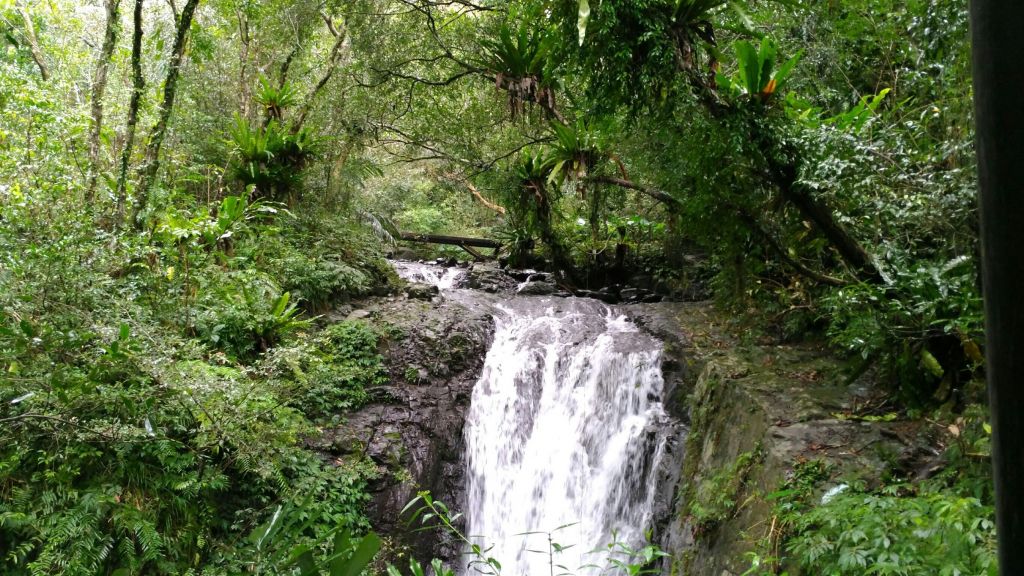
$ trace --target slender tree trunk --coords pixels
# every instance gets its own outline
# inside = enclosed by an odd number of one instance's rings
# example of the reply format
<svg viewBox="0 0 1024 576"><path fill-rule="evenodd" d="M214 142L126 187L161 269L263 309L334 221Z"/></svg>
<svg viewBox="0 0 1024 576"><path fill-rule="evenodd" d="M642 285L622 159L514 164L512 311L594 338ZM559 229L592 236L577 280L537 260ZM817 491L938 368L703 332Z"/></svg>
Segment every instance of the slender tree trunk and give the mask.
<svg viewBox="0 0 1024 576"><path fill-rule="evenodd" d="M116 45L120 14L119 12L120 0L106 0L105 4L106 12L106 24L104 39L95 72L91 90L91 112L92 120L89 138L89 152L91 167L86 192L86 202L91 203L94 197L98 176L101 171L100 148L100 140L103 118L103 103L112 53Z"/></svg>
<svg viewBox="0 0 1024 576"><path fill-rule="evenodd" d="M239 74L238 78L239 86L239 104L242 117L251 121L253 117L252 108L252 97L248 71L249 65L249 56L252 39L250 33L247 6L237 9L238 26L241 45L239 56Z"/></svg>
<svg viewBox="0 0 1024 576"><path fill-rule="evenodd" d="M883 278L873 259L869 254L836 219L831 209L824 203L813 197L807 189L797 183L796 166L770 161L772 176L781 193L782 197L798 209L803 217L810 221L861 279L873 283L882 283Z"/></svg>
<svg viewBox="0 0 1024 576"><path fill-rule="evenodd" d="M25 33L29 46L31 55L40 72L41 77L44 81L48 81L50 76L48 68L45 63L42 51L40 47L31 15L24 3L18 2L16 6L24 21Z"/></svg>
<svg viewBox="0 0 1024 576"><path fill-rule="evenodd" d="M119 227L124 220L127 192L127 184L128 170L134 142L140 104L141 99L145 86L141 65L141 55L143 31L143 24L142 13L144 0L135 0L133 16L133 31L131 61L133 88L130 100L126 126L125 144L122 151L116 193L117 212L115 221Z"/></svg>
<svg viewBox="0 0 1024 576"><path fill-rule="evenodd" d="M291 131L294 135L300 131L315 101L316 97L332 77L333 73L341 58L343 44L346 38L346 30L343 28L339 30L335 28L331 21L327 20L328 26L331 32L336 38L329 57L326 70L318 82L307 96L298 113L295 120L292 125Z"/></svg>
<svg viewBox="0 0 1024 576"><path fill-rule="evenodd" d="M681 209L681 203L677 199L667 192L638 184L626 179L622 178L607 176L597 176L589 179L590 182L597 183L609 184L636 191L648 196L664 204L671 211L677 211Z"/></svg>
<svg viewBox="0 0 1024 576"><path fill-rule="evenodd" d="M554 228L552 207L543 181L535 181L523 190L524 194L537 194L536 215L538 229L541 239L548 247L551 254L552 262L557 270L562 271L568 284L574 287L578 285L578 277L568 249L558 236Z"/></svg>
<svg viewBox="0 0 1024 576"><path fill-rule="evenodd" d="M801 275L821 283L833 286L840 286L849 285L847 281L814 270L800 262L797 258L790 256L788 252L760 222L749 211L737 206L735 209L748 228L759 236L776 255L783 262Z"/></svg>
<svg viewBox="0 0 1024 576"><path fill-rule="evenodd" d="M177 25L176 34L168 69L164 82L164 93L157 121L150 132L143 166L141 170L135 205L133 209L132 220L136 228L141 225L139 218L147 204L150 190L158 174L160 165L160 152L174 104L177 86L188 38L188 34L199 0L188 0L183 8Z"/></svg>
<svg viewBox="0 0 1024 576"><path fill-rule="evenodd" d="M879 282L881 278L867 253L834 218L828 208L797 188L792 180L786 180L788 188L784 192L785 197L798 208L803 216L814 223L850 265L860 270L869 270L867 278ZM733 206L747 227L763 238L783 262L802 275L822 283L836 286L847 285L847 281L811 269L788 255L784 248L777 243L768 231L764 229L753 215L739 207ZM681 203L667 192L645 186L620 178L605 176L590 178L591 182L609 184L640 192L664 204L671 213L681 209Z"/></svg>

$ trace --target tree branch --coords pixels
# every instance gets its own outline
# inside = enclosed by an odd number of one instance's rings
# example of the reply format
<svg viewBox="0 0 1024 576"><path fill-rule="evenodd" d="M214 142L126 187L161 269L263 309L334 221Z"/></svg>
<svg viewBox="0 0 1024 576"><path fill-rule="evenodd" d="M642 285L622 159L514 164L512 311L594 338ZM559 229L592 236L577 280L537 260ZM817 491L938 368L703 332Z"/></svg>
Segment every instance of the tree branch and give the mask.
<svg viewBox="0 0 1024 576"><path fill-rule="evenodd" d="M42 51L40 47L31 15L27 8L22 2L17 2L16 7L24 21L25 33L29 46L31 55L40 72L41 77L44 81L48 81L50 76L48 68L45 63Z"/></svg>
<svg viewBox="0 0 1024 576"><path fill-rule="evenodd" d="M768 232L753 215L741 207L733 206L740 217L752 231L756 233L783 262L800 274L821 283L833 286L847 286L850 282L813 270L791 256L786 249L777 242L773 235Z"/></svg>
<svg viewBox="0 0 1024 576"><path fill-rule="evenodd" d="M666 205L671 211L676 211L682 208L681 202L667 192L635 183L631 181L620 178L609 176L598 176L587 179L591 182L609 184L636 191L646 195Z"/></svg>

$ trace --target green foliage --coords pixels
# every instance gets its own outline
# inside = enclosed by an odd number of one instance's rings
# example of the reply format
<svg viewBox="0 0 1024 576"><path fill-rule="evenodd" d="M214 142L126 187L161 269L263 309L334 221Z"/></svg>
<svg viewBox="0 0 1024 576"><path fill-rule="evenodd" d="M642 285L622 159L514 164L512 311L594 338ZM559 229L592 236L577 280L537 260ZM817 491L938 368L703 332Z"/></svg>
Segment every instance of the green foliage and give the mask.
<svg viewBox="0 0 1024 576"><path fill-rule="evenodd" d="M248 571L257 574L293 573L299 576L358 576L370 563L381 547L381 540L375 533L371 532L354 539L349 528L340 525L307 542L296 544L295 535L304 533L315 527L319 518L308 519L305 514L310 506L308 501L300 506L278 506L268 522L255 528L248 537L254 559L247 565Z"/></svg>
<svg viewBox="0 0 1024 576"><path fill-rule="evenodd" d="M312 130L304 128L294 132L273 119L262 126L253 127L240 116L236 115L234 123L229 133L233 150L232 174L244 185L255 187L256 194L279 200L287 199L294 186L299 183L300 171L316 152L318 142Z"/></svg>
<svg viewBox="0 0 1024 576"><path fill-rule="evenodd" d="M432 559L430 566L434 576L455 576L455 572L451 569L443 564L440 559ZM409 576L425 576L426 574L423 565L414 559L410 557L409 566ZM392 565L388 565L387 570L388 576L402 576L402 572Z"/></svg>
<svg viewBox="0 0 1024 576"><path fill-rule="evenodd" d="M897 481L870 491L858 482L835 486L823 497L823 485L834 476L832 467L817 459L797 464L780 490L765 497L773 504L773 529L750 555L751 565L748 575L776 574L781 569L799 567L802 571L832 575L861 574L997 574L994 510L992 506L991 475L988 458L988 441L990 434L983 410L976 406L969 408L966 417L958 417L948 430L952 440L945 454L946 466L939 476L914 484Z"/></svg>
<svg viewBox="0 0 1024 576"><path fill-rule="evenodd" d="M509 23L504 23L498 28L497 39L482 39L481 44L483 51L483 66L496 75L495 85L507 92L509 110L513 118L523 115L526 103L536 103L548 110L554 109L555 103L553 87L548 78L553 38L546 29L524 21L515 30Z"/></svg>
<svg viewBox="0 0 1024 576"><path fill-rule="evenodd" d="M970 371L983 361L977 343L983 328L981 297L977 290L973 261L967 258L957 258L940 265L922 263L914 270L897 268L891 286L856 285L835 290L822 303L831 316L829 335L833 343L867 360L880 360L885 363L888 373L896 375L895 385L906 401L919 404L928 402L946 375L955 387L963 387L961 371Z"/></svg>
<svg viewBox="0 0 1024 576"><path fill-rule="evenodd" d="M224 285L212 287L213 291L205 296L196 319L196 329L200 337L214 347L240 359L252 359L258 354L266 352L285 337L309 326L309 321L300 319L298 306L291 300L289 292L280 292L269 278L253 274L237 274Z"/></svg>
<svg viewBox="0 0 1024 576"><path fill-rule="evenodd" d="M693 494L693 501L689 503L689 513L695 522L697 534L705 533L718 524L729 519L734 513L739 504L737 500L742 494L751 471L764 457L759 447L753 451L742 453L730 464L724 467L714 476L700 482Z"/></svg>
<svg viewBox="0 0 1024 576"><path fill-rule="evenodd" d="M387 383L388 377L382 357L378 352L378 336L369 326L356 320L331 325L321 332L311 344L278 350L267 358L267 368L271 375L285 381L285 385L293 389L291 403L311 418L337 418L346 410L358 408L368 400L371 389Z"/></svg>
<svg viewBox="0 0 1024 576"><path fill-rule="evenodd" d="M568 180L577 181L585 177L603 155L601 148L601 136L599 131L593 124L581 119L574 125L565 125L558 122L551 122L551 129L554 139L548 147L544 162L549 166L550 174L548 178L549 183L556 185Z"/></svg>
<svg viewBox="0 0 1024 576"><path fill-rule="evenodd" d="M852 493L838 495L826 504L815 508L796 519L794 528L799 535L790 541L788 548L802 566L820 573L837 575L884 574L926 575L997 574L995 531L992 509L971 498L962 498L942 493L903 495L904 487L891 486L879 494Z"/></svg>
<svg viewBox="0 0 1024 576"><path fill-rule="evenodd" d="M762 40L759 48L755 49L748 41L738 41L735 46L738 69L735 81L721 74L717 76L720 89L728 93L739 90L751 97L757 97L761 102L765 102L778 92L783 90L787 80L801 57L799 53L775 69L778 48L774 40L766 36Z"/></svg>
<svg viewBox="0 0 1024 576"><path fill-rule="evenodd" d="M532 78L540 84L543 80L553 40L545 31L525 23L515 28L506 23L498 28L497 39L482 39L481 44L484 51L484 63L491 72L520 80Z"/></svg>
<svg viewBox="0 0 1024 576"><path fill-rule="evenodd" d="M286 82L279 86L275 86L265 77L261 76L259 80L260 86L255 98L258 104L263 107L268 120L272 120L281 121L284 109L291 106L297 102L297 94L293 86Z"/></svg>
<svg viewBox="0 0 1024 576"><path fill-rule="evenodd" d="M362 269L352 265L340 258L299 249L293 243L286 240L281 240L272 247L268 245L261 246L266 259L266 266L273 276L282 280L281 288L291 293L295 301L308 311L312 313L325 311L333 305L351 298L367 294L374 283L374 278Z"/></svg>

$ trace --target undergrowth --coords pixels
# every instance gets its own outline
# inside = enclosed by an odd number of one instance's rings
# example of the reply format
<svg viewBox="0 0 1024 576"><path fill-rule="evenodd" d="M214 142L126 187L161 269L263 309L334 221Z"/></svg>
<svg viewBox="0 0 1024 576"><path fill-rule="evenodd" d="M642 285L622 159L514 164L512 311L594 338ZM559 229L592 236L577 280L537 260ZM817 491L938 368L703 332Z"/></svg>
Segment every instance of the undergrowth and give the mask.
<svg viewBox="0 0 1024 576"><path fill-rule="evenodd" d="M836 479L830 466L819 460L801 461L781 488L765 498L773 504L771 529L748 556L751 566L746 576L786 574L798 567L800 573L845 576L869 574L919 576L997 575L994 499L988 460L990 431L982 408L974 405L948 427L950 441L940 472L927 480L913 481L895 479L874 488L857 481Z"/></svg>

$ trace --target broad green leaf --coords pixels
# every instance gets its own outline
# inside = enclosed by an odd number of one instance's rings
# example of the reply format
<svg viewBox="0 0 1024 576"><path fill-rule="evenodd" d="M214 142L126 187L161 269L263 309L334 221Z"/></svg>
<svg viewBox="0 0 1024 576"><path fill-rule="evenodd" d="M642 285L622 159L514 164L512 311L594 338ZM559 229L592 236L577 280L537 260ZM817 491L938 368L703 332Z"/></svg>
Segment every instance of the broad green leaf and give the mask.
<svg viewBox="0 0 1024 576"><path fill-rule="evenodd" d="M759 79L760 73L760 69L757 52L749 42L743 41L736 42L736 50L739 72L739 76L746 90L750 94L755 94L760 91Z"/></svg>
<svg viewBox="0 0 1024 576"><path fill-rule="evenodd" d="M579 45L582 46L585 38L586 30L591 12L590 6L588 0L579 0L578 20L577 24Z"/></svg>

